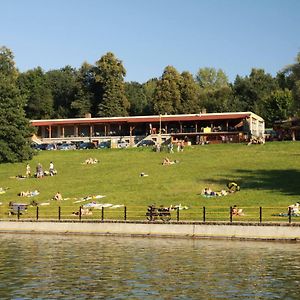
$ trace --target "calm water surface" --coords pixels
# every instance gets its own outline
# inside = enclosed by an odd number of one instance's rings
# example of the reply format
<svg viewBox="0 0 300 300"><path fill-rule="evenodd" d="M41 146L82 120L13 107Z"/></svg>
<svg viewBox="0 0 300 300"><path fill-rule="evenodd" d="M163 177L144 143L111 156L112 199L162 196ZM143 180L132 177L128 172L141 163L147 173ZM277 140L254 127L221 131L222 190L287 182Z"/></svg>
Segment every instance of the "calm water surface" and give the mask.
<svg viewBox="0 0 300 300"><path fill-rule="evenodd" d="M99 237L40 235L20 235L0 234L1 247L0 254L0 299L300 299L300 244L227 241L201 240Z"/></svg>

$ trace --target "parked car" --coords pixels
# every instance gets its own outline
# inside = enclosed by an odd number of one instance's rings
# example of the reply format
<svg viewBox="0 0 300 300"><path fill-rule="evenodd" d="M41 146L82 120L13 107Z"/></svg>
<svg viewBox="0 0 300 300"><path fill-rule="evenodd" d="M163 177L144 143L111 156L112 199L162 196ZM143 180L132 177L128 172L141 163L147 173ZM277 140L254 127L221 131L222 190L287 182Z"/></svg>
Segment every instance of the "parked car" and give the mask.
<svg viewBox="0 0 300 300"><path fill-rule="evenodd" d="M74 144L62 143L64 144L59 144L57 147L58 150L74 150L76 149L76 145Z"/></svg>
<svg viewBox="0 0 300 300"><path fill-rule="evenodd" d="M117 148L127 148L129 145L130 144L125 141L121 140L117 142Z"/></svg>
<svg viewBox="0 0 300 300"><path fill-rule="evenodd" d="M46 149L48 145L47 143L44 143L36 145L36 149L39 150L46 150Z"/></svg>
<svg viewBox="0 0 300 300"><path fill-rule="evenodd" d="M152 140L142 140L138 145L138 147L150 147L148 146L152 147L156 145L156 143Z"/></svg>
<svg viewBox="0 0 300 300"><path fill-rule="evenodd" d="M96 147L96 145L94 143L90 142L84 142L85 143L81 143L79 146L79 149L95 149Z"/></svg>
<svg viewBox="0 0 300 300"><path fill-rule="evenodd" d="M49 144L47 145L45 150L56 150L57 148L56 144Z"/></svg>
<svg viewBox="0 0 300 300"><path fill-rule="evenodd" d="M103 141L99 143L98 148L98 149L109 148L111 147L111 145L110 141Z"/></svg>
<svg viewBox="0 0 300 300"><path fill-rule="evenodd" d="M267 141L271 141L276 140L278 139L278 135L276 131L272 129L266 129L264 134L266 142Z"/></svg>

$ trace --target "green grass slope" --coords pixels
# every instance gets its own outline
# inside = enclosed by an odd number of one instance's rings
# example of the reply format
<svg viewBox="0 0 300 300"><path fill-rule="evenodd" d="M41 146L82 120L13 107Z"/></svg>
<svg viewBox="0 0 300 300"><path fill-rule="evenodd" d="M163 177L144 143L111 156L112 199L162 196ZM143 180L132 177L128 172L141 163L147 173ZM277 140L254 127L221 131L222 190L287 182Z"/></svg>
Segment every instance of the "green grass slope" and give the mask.
<svg viewBox="0 0 300 300"><path fill-rule="evenodd" d="M266 218L270 221L272 213L285 211L288 205L300 200L300 144L296 142L272 142L265 145L254 145L248 146L240 144L211 145L186 147L183 152L170 154L165 152L156 153L147 148L123 149L82 150L72 151L41 151L29 162L33 174L36 166L40 162L46 170L52 160L58 172L57 176L40 179L32 178L21 180L10 178L20 174L25 175L26 163L0 164L0 187L8 189L5 194L0 195L0 214L2 218L7 215L9 201L28 203L33 200L40 203L49 201L58 190L66 198L71 198L60 203L51 201L49 206L41 207L41 216L57 215L57 206L61 206L66 216L70 216L71 212L77 210L80 204L76 204L73 198L78 198L90 195L105 195L106 197L97 201L101 203L123 204L127 206L129 218L145 219L145 207L150 204L163 205L180 204L190 206L189 210L181 211L181 219L202 220L202 206L207 207L208 219L228 219L228 208L235 204L243 208L246 213L245 219L257 219L259 206L263 207ZM240 192L222 197L205 198L200 195L202 189L207 186L216 191L225 189L227 181L237 181L241 187ZM30 198L16 196L20 191L35 190L40 190L40 195ZM161 165L162 159L167 156L173 160L179 160L178 164L166 166ZM100 163L93 165L86 165L82 163L89 157L97 158ZM110 211L111 217L122 218L122 212ZM150 176L144 177L140 176L141 171Z"/></svg>

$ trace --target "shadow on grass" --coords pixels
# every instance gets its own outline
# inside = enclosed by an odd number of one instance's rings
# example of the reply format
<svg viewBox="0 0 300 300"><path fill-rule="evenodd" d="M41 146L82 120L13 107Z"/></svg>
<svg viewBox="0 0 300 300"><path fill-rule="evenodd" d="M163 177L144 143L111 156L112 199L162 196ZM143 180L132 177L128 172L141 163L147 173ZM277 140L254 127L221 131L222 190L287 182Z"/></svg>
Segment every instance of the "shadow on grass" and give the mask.
<svg viewBox="0 0 300 300"><path fill-rule="evenodd" d="M232 174L226 178L222 178L218 180L211 180L210 182L226 185L230 180L237 182L241 187L241 189L264 190L270 190L279 192L283 194L290 195L300 195L300 171L295 169L281 170L246 170L238 169L233 171L237 174L235 178L231 178Z"/></svg>

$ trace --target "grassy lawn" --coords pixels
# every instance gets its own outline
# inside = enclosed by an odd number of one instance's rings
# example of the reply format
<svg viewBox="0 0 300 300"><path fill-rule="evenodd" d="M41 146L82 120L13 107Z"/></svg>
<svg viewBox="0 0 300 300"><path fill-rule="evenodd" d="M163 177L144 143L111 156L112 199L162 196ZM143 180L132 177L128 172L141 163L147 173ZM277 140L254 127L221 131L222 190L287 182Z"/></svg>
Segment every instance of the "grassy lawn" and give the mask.
<svg viewBox="0 0 300 300"><path fill-rule="evenodd" d="M58 175L41 179L31 178L22 180L11 178L19 174L25 175L26 163L0 164L0 187L9 188L5 194L0 195L0 218L7 217L9 201L29 203L33 200L39 203L50 202L49 206L39 206L40 218L49 217L57 218L58 206L61 206L62 218L72 218L71 211L78 211L79 205L90 202L74 203L75 199L91 195L105 195L105 198L96 201L100 203L123 204L127 206L127 218L132 219L145 219L146 205L153 204L167 206L181 204L191 208L180 211L180 219L202 220L202 207L206 206L207 220L229 220L229 207L235 204L244 209L245 216L234 218L240 220L258 220L259 206L263 207L264 220L286 221L286 218L270 217L274 213L286 212L287 206L300 200L300 142L272 142L265 145L252 145L232 144L196 146L185 148L183 152L171 154L164 152L156 153L147 148L61 151L41 151L29 162L33 174L39 161L47 171L50 161L54 162ZM232 180L238 182L242 191L222 197L205 198L200 195L202 189L208 185L212 190L218 191L225 188L227 182ZM105 208L105 218L123 218L123 208L113 210ZM16 196L20 191L37 190L41 191L38 196L29 198ZM162 166L161 162L166 155L173 160L179 160L178 164L167 166ZM50 200L58 190L64 198L69 198L58 203ZM86 165L82 163L89 157L97 158L100 163L93 165ZM35 208L31 207L25 215L35 217ZM94 210L92 218L101 218L101 210ZM140 176L141 171L150 176L144 177ZM176 218L176 212L172 218Z"/></svg>

